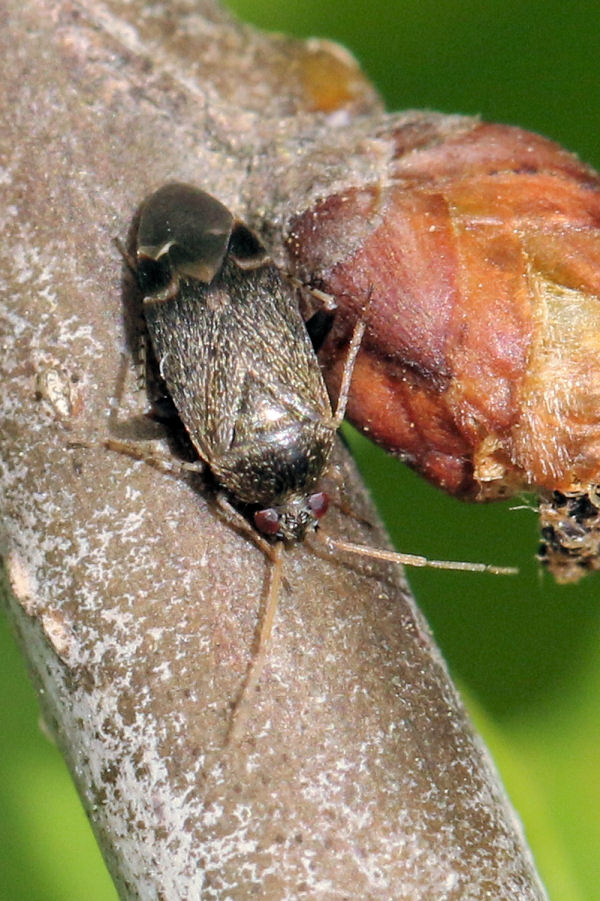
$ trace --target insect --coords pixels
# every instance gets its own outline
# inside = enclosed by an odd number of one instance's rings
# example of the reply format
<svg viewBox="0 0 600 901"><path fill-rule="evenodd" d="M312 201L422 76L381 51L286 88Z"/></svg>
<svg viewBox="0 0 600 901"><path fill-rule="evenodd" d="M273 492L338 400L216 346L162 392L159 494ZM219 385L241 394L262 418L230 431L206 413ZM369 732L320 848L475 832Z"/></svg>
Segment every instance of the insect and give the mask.
<svg viewBox="0 0 600 901"><path fill-rule="evenodd" d="M538 495L543 545L539 556L558 581L574 581L600 565L598 494L600 475L600 175L553 142L520 129L432 113L415 113L389 118L376 135L383 168L369 182L324 190L285 226L292 269L299 279L310 279L340 300L333 327L319 357L332 391L343 367L345 341L359 312L355 300L367 287L371 290L367 332L356 361L347 414L352 423L447 492L471 500L488 501L531 490Z"/></svg>
<svg viewBox="0 0 600 901"><path fill-rule="evenodd" d="M281 275L251 231L214 198L187 185L169 184L160 189L146 202L141 214L137 243L137 276L144 295L144 313L147 329L165 384L195 448L229 498L252 509L253 522L260 533L287 541L300 540L326 511L326 498L315 488L332 455L334 436L343 415L342 407L333 415L326 388L290 284Z"/></svg>
<svg viewBox="0 0 600 901"><path fill-rule="evenodd" d="M238 732L243 702L260 677L276 609L281 579L282 547L315 531L330 502L318 483L330 463L336 433L344 415L355 358L363 336L364 324L359 319L351 338L335 411L332 406L298 303L294 283L274 264L256 235L215 198L190 185L173 183L163 186L144 203L140 215L134 268L142 294L146 327L162 378L201 463L208 467L219 486L217 500L226 517L241 525L274 564L257 643L259 650L250 667L240 702L235 709L231 738ZM329 548L411 564L502 573L514 570L480 564L450 563L384 551L328 538ZM112 441L112 448L129 450Z"/></svg>

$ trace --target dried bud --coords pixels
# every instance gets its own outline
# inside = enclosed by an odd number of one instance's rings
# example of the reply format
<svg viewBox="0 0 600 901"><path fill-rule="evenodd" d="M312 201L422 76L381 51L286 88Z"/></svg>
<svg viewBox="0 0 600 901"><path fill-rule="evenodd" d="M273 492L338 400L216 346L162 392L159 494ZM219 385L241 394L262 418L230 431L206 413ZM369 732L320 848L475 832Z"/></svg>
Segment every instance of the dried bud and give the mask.
<svg viewBox="0 0 600 901"><path fill-rule="evenodd" d="M575 579L587 569L600 567L597 554L564 545L565 529L551 521L556 498L595 498L600 471L600 176L573 156L545 138L514 128L463 119L450 129L444 116L420 116L389 122L387 134L387 179L342 190L322 198L290 222L288 249L299 276L335 296L339 311L321 353L331 391L337 388L350 328L368 299L368 329L356 366L347 415L357 427L451 494L472 500L490 500L533 488L544 497L544 561L565 580ZM559 518L573 519L563 504Z"/></svg>

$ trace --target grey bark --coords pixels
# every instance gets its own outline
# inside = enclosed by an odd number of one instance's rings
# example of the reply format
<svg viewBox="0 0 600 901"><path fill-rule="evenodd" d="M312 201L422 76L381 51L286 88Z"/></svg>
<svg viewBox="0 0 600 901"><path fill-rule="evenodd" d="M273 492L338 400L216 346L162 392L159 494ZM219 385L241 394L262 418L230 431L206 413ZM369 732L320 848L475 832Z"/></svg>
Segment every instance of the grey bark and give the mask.
<svg viewBox="0 0 600 901"><path fill-rule="evenodd" d="M241 26L210 2L153 4L5 0L0 33L3 117L1 198L2 254L1 536L7 607L40 695L45 717L67 761L120 894L123 899L481 899L538 899L544 896L523 837L486 752L474 736L429 633L396 567L318 557L303 545L285 553L285 579L271 652L240 743L224 750L231 709L249 664L267 567L260 550L218 518L207 493L185 480L100 448L71 449L69 441L103 439L122 351L129 349L122 302L124 266L112 238L125 240L136 208L149 191L173 177L207 188L238 213L267 221L275 245L288 211L285 198L319 184L308 172L305 135L312 134L310 164L329 181L342 177L344 167L368 168L366 159L347 160L337 134L329 147L324 142L332 120L309 111L300 77L308 55L332 53L344 69L353 65L331 47L266 37ZM380 115L379 100L357 71L338 119ZM381 532L334 510L327 531L374 544L385 542ZM353 509L376 519L342 448L337 459ZM120 416L140 411L130 371Z"/></svg>

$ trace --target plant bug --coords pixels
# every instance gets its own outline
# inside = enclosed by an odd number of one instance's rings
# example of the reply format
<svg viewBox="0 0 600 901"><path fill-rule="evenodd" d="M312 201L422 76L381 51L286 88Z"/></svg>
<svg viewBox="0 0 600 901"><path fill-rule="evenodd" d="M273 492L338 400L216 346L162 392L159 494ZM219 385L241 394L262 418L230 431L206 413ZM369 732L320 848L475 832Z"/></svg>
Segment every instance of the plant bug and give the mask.
<svg viewBox="0 0 600 901"><path fill-rule="evenodd" d="M208 467L219 486L218 502L227 519L247 532L274 564L257 640L258 650L251 664L233 718L228 742L239 734L245 700L260 678L275 615L282 573L282 547L315 531L329 504L328 497L319 487L319 480L330 464L335 435L343 419L354 365L365 326L360 318L350 340L336 408L332 407L314 350L301 315L294 283L274 264L257 236L213 197L194 187L172 182L159 189L142 206L137 235L135 273L142 293L146 328L164 382L201 463ZM502 573L515 570L481 564L451 563L389 552L324 537L328 548L413 565ZM111 448L144 457L123 442L110 441Z"/></svg>
<svg viewBox="0 0 600 901"><path fill-rule="evenodd" d="M142 209L137 240L137 277L143 293L146 327L164 382L200 459L206 463L230 500L252 507L255 526L262 534L287 541L300 540L326 511L326 499L315 487L331 456L335 434L344 414L345 391L333 415L327 391L291 286L267 256L256 236L215 198L188 185L168 184L151 196Z"/></svg>

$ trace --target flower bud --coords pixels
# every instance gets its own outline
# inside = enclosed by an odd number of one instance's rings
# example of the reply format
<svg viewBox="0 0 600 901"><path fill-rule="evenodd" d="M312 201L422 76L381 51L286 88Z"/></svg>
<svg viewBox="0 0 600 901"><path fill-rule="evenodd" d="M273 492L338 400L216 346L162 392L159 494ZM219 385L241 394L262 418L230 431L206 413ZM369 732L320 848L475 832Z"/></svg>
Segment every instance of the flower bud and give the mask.
<svg viewBox="0 0 600 901"><path fill-rule="evenodd" d="M295 217L289 225L288 249L298 276L332 295L339 309L320 354L332 396L338 388L350 331L357 316L366 316L367 331L356 363L347 416L361 430L449 493L472 500L491 500L529 489L541 493L547 520L556 497L592 497L600 480L600 176L553 142L516 128L459 119L460 127L446 127L447 117L432 115L388 121L387 134L387 178L334 191ZM543 561L573 580L585 569L600 567L595 552L565 572L559 528L545 547ZM576 546L568 556L577 558Z"/></svg>

